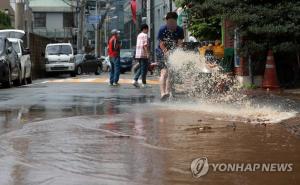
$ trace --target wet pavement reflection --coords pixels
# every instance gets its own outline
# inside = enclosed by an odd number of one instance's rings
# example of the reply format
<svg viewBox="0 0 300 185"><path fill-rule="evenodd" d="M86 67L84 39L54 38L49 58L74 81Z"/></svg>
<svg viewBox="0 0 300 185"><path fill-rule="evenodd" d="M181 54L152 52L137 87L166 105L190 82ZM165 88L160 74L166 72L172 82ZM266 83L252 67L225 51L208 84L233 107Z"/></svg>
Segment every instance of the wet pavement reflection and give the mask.
<svg viewBox="0 0 300 185"><path fill-rule="evenodd" d="M70 99L54 99L42 100L37 104L32 105L28 106L23 106L11 108L6 108L0 109L0 134L22 127L23 124L26 123L57 118L84 115L118 114L123 111L121 107L117 106L121 104L128 105L145 103L154 101L154 96L148 96L132 97L128 98L124 97L113 97L109 98L101 97L93 97L75 96Z"/></svg>
<svg viewBox="0 0 300 185"><path fill-rule="evenodd" d="M300 141L278 125L270 126L248 124L235 122L221 121L212 115L186 111L161 110L150 106L144 106L143 111L139 110L140 104L132 108L126 106L117 108L114 106L120 102L107 103L104 109L99 110L104 115L79 116L53 119L27 124L21 129L10 132L1 136L0 169L1 184L56 184L60 185L71 184L181 184L215 184L220 181L224 184L297 184L299 180L300 151L299 147ZM190 172L190 164L193 159L204 156L208 157L213 162L251 162L256 163L279 162L292 162L294 166L294 172L271 173L210 173L200 179L194 179Z"/></svg>

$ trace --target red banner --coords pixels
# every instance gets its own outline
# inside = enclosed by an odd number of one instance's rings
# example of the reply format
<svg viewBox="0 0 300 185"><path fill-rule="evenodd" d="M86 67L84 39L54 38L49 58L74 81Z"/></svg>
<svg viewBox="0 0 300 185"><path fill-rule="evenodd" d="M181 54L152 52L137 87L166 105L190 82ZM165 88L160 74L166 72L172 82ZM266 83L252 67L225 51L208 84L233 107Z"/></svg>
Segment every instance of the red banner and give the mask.
<svg viewBox="0 0 300 185"><path fill-rule="evenodd" d="M136 23L136 13L137 7L136 0L131 0L131 4L132 18L134 23Z"/></svg>

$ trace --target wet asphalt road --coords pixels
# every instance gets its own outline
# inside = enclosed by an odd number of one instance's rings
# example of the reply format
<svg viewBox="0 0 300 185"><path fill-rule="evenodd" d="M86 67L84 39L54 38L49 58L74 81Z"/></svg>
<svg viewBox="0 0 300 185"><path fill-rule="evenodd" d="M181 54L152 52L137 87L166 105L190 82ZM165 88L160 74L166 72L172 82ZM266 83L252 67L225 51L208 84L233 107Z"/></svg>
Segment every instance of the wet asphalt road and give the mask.
<svg viewBox="0 0 300 185"><path fill-rule="evenodd" d="M257 184L270 185L281 184L298 185L300 181L300 139L285 128L287 122L297 123L300 119L296 117L278 124L250 124L223 114L206 113L177 104L160 104L158 97L159 90L154 78L152 87L145 89L135 89L126 78L120 88L110 88L105 81L105 76L101 76L102 80L95 81L95 76L83 76L78 79L86 79L81 81L77 79L46 79L40 80L29 86L10 89L0 89L0 185L64 185L135 184L139 185L208 184L234 184L238 185ZM213 172L211 168L207 175L199 178L193 178L190 168L191 161L199 157L207 157L211 163L293 163L293 172Z"/></svg>

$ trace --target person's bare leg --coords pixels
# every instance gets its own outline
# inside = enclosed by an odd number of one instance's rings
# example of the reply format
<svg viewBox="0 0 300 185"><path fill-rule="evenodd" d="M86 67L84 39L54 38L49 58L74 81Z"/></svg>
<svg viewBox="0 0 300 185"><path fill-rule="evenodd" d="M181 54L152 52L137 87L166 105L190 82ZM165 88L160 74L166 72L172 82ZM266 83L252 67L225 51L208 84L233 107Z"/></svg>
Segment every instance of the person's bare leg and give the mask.
<svg viewBox="0 0 300 185"><path fill-rule="evenodd" d="M167 76L166 82L166 86L164 87L166 87L165 92L167 94L172 95L171 92L171 84L172 86L171 81L171 77L169 73Z"/></svg>
<svg viewBox="0 0 300 185"><path fill-rule="evenodd" d="M165 95L166 93L166 87L167 75L167 71L166 69L162 69L161 71L160 80L160 88L161 96Z"/></svg>

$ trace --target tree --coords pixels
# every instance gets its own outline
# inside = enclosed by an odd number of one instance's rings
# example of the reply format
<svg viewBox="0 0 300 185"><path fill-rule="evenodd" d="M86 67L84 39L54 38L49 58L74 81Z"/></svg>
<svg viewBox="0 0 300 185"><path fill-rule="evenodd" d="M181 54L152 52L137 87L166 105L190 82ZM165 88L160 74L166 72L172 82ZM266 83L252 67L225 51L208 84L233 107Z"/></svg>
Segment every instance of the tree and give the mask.
<svg viewBox="0 0 300 185"><path fill-rule="evenodd" d="M233 27L231 31L235 28L238 28L240 34L244 41L241 50L241 54L247 55L267 50L269 48L274 50L274 52L296 52L299 56L300 40L300 2L296 0L220 0L184 0L185 5L192 3L193 7L189 9L190 29L195 33L198 26L207 22L213 25L211 19L224 19L229 20L235 23L235 27Z"/></svg>
<svg viewBox="0 0 300 185"><path fill-rule="evenodd" d="M7 29L12 27L11 24L11 22L10 17L3 12L0 11L0 29Z"/></svg>
<svg viewBox="0 0 300 185"><path fill-rule="evenodd" d="M189 25L189 31L191 31L193 36L194 36L200 40L211 40L220 39L221 35L221 20L213 11L209 11L205 10L202 6L203 0L191 1L193 0L175 0L176 5L179 6L183 7L188 13L189 17L188 21Z"/></svg>

